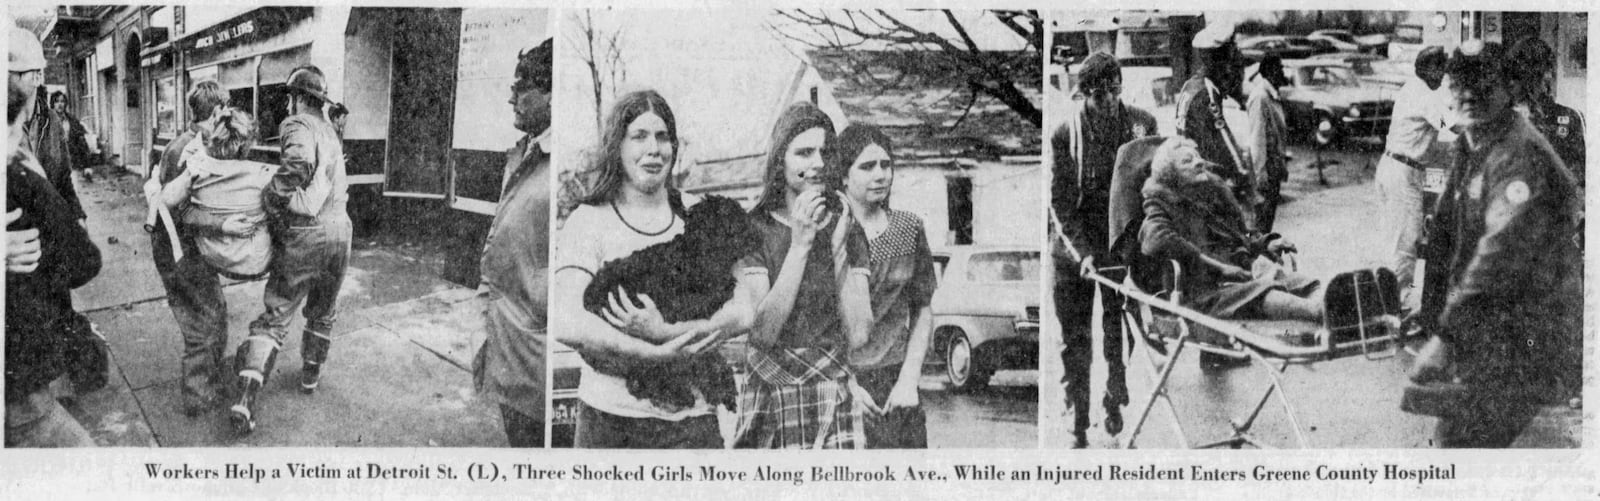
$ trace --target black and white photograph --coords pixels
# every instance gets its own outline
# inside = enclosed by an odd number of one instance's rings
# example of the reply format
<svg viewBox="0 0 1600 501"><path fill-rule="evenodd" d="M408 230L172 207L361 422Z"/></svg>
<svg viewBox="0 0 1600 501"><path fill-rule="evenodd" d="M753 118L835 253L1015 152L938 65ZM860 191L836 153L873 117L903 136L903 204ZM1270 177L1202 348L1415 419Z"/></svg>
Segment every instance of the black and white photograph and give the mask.
<svg viewBox="0 0 1600 501"><path fill-rule="evenodd" d="M1062 381L1040 391L1045 448L1578 448L1582 442L1584 104L1588 101L1586 12L1286 10L1212 11L1122 10L1051 12L1046 107L1050 183L1051 299L1046 307L1041 381Z"/></svg>
<svg viewBox="0 0 1600 501"><path fill-rule="evenodd" d="M581 448L814 449L1036 448L1041 208L1042 18L1033 11L726 10L580 10L566 12L557 41L558 204L551 268L552 445Z"/></svg>
<svg viewBox="0 0 1600 501"><path fill-rule="evenodd" d="M544 315L551 155L539 147L550 126L552 48L549 10L403 7L195 5L12 6L8 11L10 77L7 218L5 441L6 447L186 447L297 446L477 447L542 446L546 405Z"/></svg>

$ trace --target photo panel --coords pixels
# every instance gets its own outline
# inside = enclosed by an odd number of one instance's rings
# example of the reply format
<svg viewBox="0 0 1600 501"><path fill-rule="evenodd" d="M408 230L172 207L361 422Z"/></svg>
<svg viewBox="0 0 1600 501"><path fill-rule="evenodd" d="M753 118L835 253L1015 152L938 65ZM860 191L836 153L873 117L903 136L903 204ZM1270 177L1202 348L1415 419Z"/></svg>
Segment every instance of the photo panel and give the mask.
<svg viewBox="0 0 1600 501"><path fill-rule="evenodd" d="M560 131L559 200L552 296L553 445L631 448L1036 448L1040 208L1043 20L1033 11L691 10L576 10L563 13L557 56ZM688 363L646 362L671 342L692 347ZM648 295L665 320L659 328L637 315ZM638 299L612 299L619 287Z"/></svg>
<svg viewBox="0 0 1600 501"><path fill-rule="evenodd" d="M1576 448L1581 442L1583 112L1586 97L1587 14L1579 12L1426 11L1173 11L1109 10L1051 12L1045 96L1051 179L1051 295L1043 320L1045 356L1040 380L1064 382L1040 392L1046 448Z"/></svg>
<svg viewBox="0 0 1600 501"><path fill-rule="evenodd" d="M41 229L46 235L38 267L7 266L7 446L84 445L150 447L499 447L544 433L544 254L548 246L548 157L532 146L549 127L550 49L537 47L552 35L546 9L398 8L307 5L40 5L7 9L22 32L12 32L13 75L36 61L44 88L60 92L56 108L41 100L29 115L27 143L48 183L11 182L7 199L27 216L10 230ZM66 202L51 206L50 190ZM22 45L35 53L18 59Z"/></svg>

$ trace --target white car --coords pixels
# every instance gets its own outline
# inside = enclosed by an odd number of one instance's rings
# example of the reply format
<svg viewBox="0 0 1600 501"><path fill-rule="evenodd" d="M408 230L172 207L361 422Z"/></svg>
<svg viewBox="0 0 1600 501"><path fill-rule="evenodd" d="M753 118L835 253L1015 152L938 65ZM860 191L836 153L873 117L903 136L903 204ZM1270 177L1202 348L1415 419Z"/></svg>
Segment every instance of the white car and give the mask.
<svg viewBox="0 0 1600 501"><path fill-rule="evenodd" d="M1041 274L1041 254L1037 248L1024 245L972 245L947 247L933 253L939 277L939 285L932 301L934 331L931 346L944 366L949 382L958 389L974 389L984 387L997 370L1037 370L1039 347L1038 341Z"/></svg>

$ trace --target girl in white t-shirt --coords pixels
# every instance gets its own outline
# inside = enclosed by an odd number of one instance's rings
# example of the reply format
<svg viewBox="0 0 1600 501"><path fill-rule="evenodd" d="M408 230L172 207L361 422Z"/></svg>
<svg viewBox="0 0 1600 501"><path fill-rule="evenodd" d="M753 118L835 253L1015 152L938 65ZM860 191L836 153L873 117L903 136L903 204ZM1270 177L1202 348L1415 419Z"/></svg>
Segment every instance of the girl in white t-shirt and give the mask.
<svg viewBox="0 0 1600 501"><path fill-rule="evenodd" d="M748 329L750 312L742 289L735 290L732 298L711 319L667 324L652 304L641 297L644 306L623 304L609 310L613 319L605 319L584 309L583 293L603 265L651 245L671 240L685 230L678 193L668 185L679 144L674 115L664 99L655 91L644 90L621 97L608 116L605 130L593 163L577 175L587 187L556 234L553 260L552 330L558 340L583 355L578 395L583 404L577 419L576 446L582 448L723 448L724 443L715 411L700 394L690 406L676 407L633 396L622 376L596 369L590 359L616 365L684 360L709 350Z"/></svg>

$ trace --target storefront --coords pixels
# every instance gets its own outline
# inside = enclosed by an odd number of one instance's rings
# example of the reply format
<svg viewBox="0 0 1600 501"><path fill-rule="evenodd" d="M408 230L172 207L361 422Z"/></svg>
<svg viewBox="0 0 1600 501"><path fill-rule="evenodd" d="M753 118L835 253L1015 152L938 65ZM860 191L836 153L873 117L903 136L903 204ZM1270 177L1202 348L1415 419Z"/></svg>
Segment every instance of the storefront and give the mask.
<svg viewBox="0 0 1600 501"><path fill-rule="evenodd" d="M129 169L142 174L191 120L184 98L195 83L213 79L229 92L230 105L250 112L258 119L261 140L249 159L276 165L279 156L278 125L287 115L286 79L294 68L311 63L324 71L331 98L351 110L344 137L352 201L349 208L361 234L407 221L450 233L438 239L455 246L444 274L455 282L476 283L476 260L499 194L507 150L519 139L508 100L517 54L541 42L549 31L547 11L524 9L449 9L327 7L175 6L167 7L104 7L75 14L79 28L68 63L79 115L103 145Z"/></svg>

